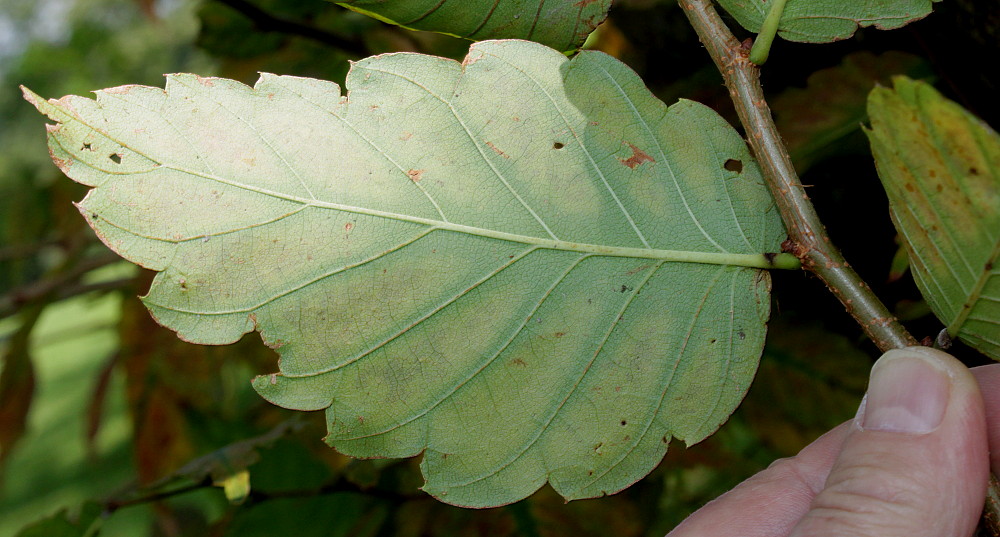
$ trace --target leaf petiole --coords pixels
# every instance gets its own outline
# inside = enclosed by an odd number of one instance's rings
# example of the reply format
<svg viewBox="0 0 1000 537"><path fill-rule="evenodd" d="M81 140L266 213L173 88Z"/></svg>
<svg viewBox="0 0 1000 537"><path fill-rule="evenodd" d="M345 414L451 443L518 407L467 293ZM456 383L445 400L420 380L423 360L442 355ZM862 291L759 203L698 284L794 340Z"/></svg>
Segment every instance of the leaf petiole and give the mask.
<svg viewBox="0 0 1000 537"><path fill-rule="evenodd" d="M772 0L771 6L767 16L762 25L759 33L753 44L749 57L751 62L757 65L761 65L766 62L769 54L770 48L776 34L780 20L782 16L786 2L786 0Z"/></svg>

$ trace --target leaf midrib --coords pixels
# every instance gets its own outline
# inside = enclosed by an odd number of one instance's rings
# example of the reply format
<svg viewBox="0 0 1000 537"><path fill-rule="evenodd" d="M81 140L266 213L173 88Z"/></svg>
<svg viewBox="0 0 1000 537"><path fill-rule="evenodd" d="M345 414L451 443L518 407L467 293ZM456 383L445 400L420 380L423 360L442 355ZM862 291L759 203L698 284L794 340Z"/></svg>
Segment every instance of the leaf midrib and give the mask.
<svg viewBox="0 0 1000 537"><path fill-rule="evenodd" d="M199 171L161 163L161 167L192 175L251 192L308 206L383 218L429 226L435 229L536 246L540 248L616 257L643 258L676 262L685 262L724 265L734 265L758 268L772 268L773 264L767 260L763 254L747 254L674 250L633 247L622 247L569 241L518 234L394 212L305 198L242 183Z"/></svg>

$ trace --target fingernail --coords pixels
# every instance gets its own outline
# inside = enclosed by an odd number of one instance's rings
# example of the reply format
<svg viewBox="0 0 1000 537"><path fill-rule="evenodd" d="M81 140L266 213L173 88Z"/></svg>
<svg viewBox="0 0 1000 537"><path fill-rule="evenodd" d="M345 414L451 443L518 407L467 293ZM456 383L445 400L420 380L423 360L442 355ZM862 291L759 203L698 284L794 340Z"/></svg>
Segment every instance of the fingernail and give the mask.
<svg viewBox="0 0 1000 537"><path fill-rule="evenodd" d="M890 350L873 365L868 391L865 399L861 427L866 430L896 432L912 434L926 434L936 429L941 422L950 396L951 379L947 371L937 364L933 356L925 356L909 350Z"/></svg>

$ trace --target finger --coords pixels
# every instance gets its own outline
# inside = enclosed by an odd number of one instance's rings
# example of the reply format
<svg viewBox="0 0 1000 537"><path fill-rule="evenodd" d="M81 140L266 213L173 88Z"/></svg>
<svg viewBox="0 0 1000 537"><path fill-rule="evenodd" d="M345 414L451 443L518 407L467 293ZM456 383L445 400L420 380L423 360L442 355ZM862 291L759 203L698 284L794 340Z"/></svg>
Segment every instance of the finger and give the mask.
<svg viewBox="0 0 1000 537"><path fill-rule="evenodd" d="M992 364L971 369L978 382L983 399L988 427L988 442L990 447L991 469L995 475L1000 475L1000 364Z"/></svg>
<svg viewBox="0 0 1000 537"><path fill-rule="evenodd" d="M984 408L975 377L958 361L946 353L923 347L888 351L873 367L869 390L822 491L815 498L810 509L792 532L793 537L819 536L926 537L948 536L966 537L974 531L984 500L989 466Z"/></svg>
<svg viewBox="0 0 1000 537"><path fill-rule="evenodd" d="M744 537L785 537L808 510L814 497L823 486L845 438L849 432L849 423L845 423L822 436L793 457L779 460L730 491L710 502L686 519L670 533L667 537L684 537L723 536L730 535Z"/></svg>

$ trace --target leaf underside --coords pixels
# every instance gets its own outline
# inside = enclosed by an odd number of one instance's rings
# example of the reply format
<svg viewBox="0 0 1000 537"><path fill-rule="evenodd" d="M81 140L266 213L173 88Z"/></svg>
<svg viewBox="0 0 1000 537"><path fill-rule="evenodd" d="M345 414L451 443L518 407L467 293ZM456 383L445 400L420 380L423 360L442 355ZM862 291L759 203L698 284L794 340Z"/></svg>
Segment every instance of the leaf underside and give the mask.
<svg viewBox="0 0 1000 537"><path fill-rule="evenodd" d="M671 436L692 444L712 433L733 411L753 378L764 340L770 281L765 270L725 263L775 251L785 234L759 171L741 137L715 112L689 100L667 107L648 91L634 72L604 53L585 52L570 60L554 50L522 40L475 43L464 63L412 53L386 54L352 64L345 97L333 82L263 74L253 89L230 80L170 74L165 90L131 85L97 92L96 101L74 96L46 102L27 92L28 99L59 125L49 127L52 158L72 179L93 187L79 209L108 246L130 260L160 272L144 300L154 316L184 339L203 344L229 344L255 328L281 355L280 372L253 381L261 396L286 408L327 411L330 446L357 457L405 457L421 454L426 491L451 504L482 507L500 505L526 497L548 481L564 498L590 498L619 491L648 473L662 459ZM686 255L718 257L717 264L682 262Z"/></svg>
<svg viewBox="0 0 1000 537"><path fill-rule="evenodd" d="M787 0L778 28L778 35L789 41L816 43L825 43L850 38L859 27L874 26L879 29L888 30L898 28L927 16L932 10L932 3L941 0L899 0L875 2L868 0ZM736 19L743 27L752 32L759 32L770 8L770 1L752 0L718 0L720 5Z"/></svg>
<svg viewBox="0 0 1000 537"><path fill-rule="evenodd" d="M988 126L926 84L898 76L894 81L894 89L876 88L869 96L868 111L873 126L868 132L880 177L890 200L891 216L908 252L915 281L932 310L945 325L950 336L959 339L996 360L1000 360L1000 136Z"/></svg>
<svg viewBox="0 0 1000 537"><path fill-rule="evenodd" d="M385 22L416 30L423 30L447 34L476 41L494 39L523 39L535 41L558 50L569 51L579 48L595 28L604 21L613 0L369 0L332 0L344 7L376 18Z"/></svg>

